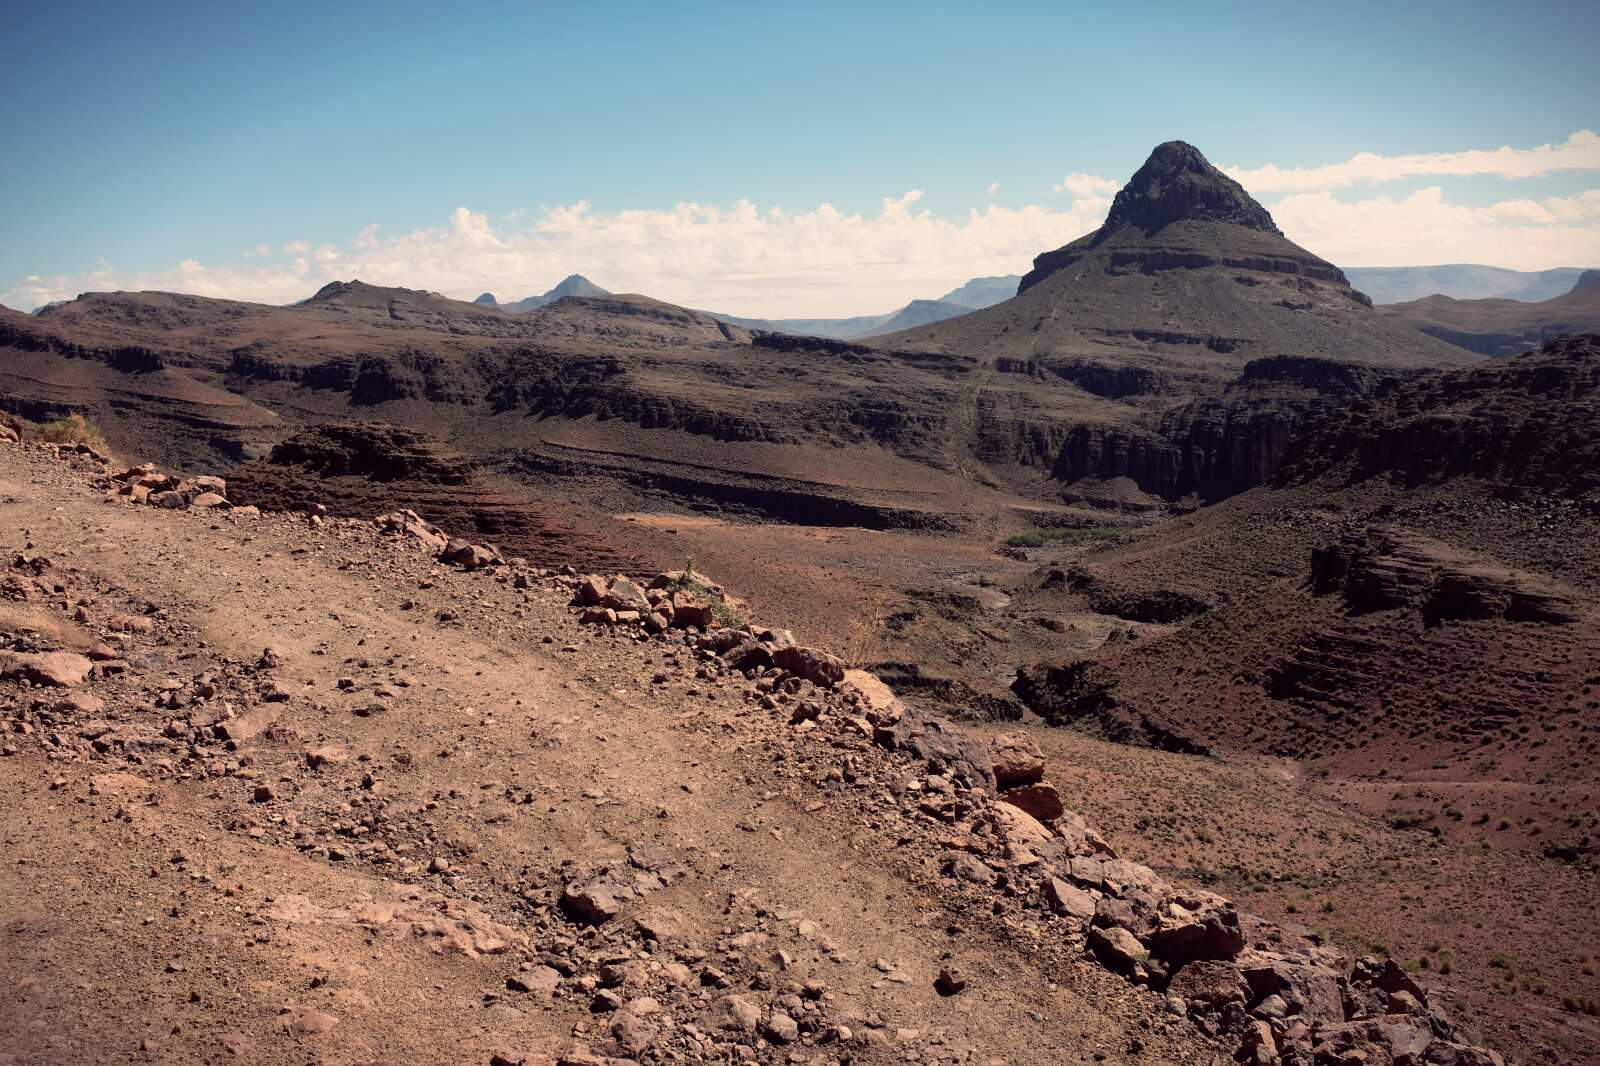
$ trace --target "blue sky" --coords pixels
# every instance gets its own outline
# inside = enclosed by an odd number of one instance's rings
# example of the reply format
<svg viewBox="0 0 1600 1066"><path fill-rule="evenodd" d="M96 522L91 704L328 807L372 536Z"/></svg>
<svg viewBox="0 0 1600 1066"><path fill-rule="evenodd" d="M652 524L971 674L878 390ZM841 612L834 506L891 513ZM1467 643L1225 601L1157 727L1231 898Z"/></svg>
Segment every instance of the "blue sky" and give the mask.
<svg viewBox="0 0 1600 1066"><path fill-rule="evenodd" d="M1181 136L1219 163L1245 168L1325 166L1368 152L1387 157L1557 145L1600 124L1600 4L1392 3L1308 5L1142 4L1133 18L1123 4L608 4L272 4L226 12L211 4L56 4L11 17L0 90L9 150L0 175L0 301L19 307L40 295L143 282L260 299L289 299L346 266L462 296L481 284L513 299L581 270L612 289L656 284L655 294L732 312L802 314L883 310L870 301L983 272L1020 272L1031 255L1076 236L1104 197L1055 190L1070 173L1121 182L1159 141ZM1381 227L1383 209L1358 224L1345 208L1369 199L1410 220L1435 211L1440 228L1462 229L1453 211L1572 199L1600 187L1600 170L1572 165L1541 176L1421 175L1314 190L1255 191L1271 208L1286 195L1331 200L1289 235L1316 233L1343 265L1393 264L1396 255L1479 251L1511 266L1589 265L1600 260L1600 210L1556 208L1561 224L1484 216L1477 242L1380 242L1364 257L1360 226ZM774 233L726 220L741 202L801 218ZM885 201L963 232L937 234L886 214ZM716 220L672 218L682 203L718 208ZM972 211L1034 215L970 225ZM861 226L811 216L824 202ZM1443 199L1406 205L1421 189ZM1318 208L1291 202L1287 219Z"/></svg>

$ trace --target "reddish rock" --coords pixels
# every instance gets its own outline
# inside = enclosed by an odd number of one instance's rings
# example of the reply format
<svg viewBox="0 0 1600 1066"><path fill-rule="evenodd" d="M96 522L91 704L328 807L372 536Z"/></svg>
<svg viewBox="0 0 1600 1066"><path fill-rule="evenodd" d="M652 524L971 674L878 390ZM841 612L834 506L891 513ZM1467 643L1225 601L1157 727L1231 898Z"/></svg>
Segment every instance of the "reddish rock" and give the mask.
<svg viewBox="0 0 1600 1066"><path fill-rule="evenodd" d="M85 682L93 669L93 663L86 656L65 652L48 652L44 653L0 653L0 678L24 680L37 685L52 687L74 687Z"/></svg>
<svg viewBox="0 0 1600 1066"><path fill-rule="evenodd" d="M1216 960L1198 960L1182 966L1173 977L1168 987L1168 992L1179 996L1189 1003L1201 1003L1214 1008L1219 1008L1227 1003L1246 1000L1249 990L1239 968L1231 962Z"/></svg>
<svg viewBox="0 0 1600 1066"><path fill-rule="evenodd" d="M1118 927L1105 928L1097 926L1090 929L1088 935L1089 947L1107 968L1127 976L1141 974L1149 957L1149 951L1128 930Z"/></svg>
<svg viewBox="0 0 1600 1066"><path fill-rule="evenodd" d="M582 885L569 885L564 890L560 902L562 909L574 919L589 925L601 925L621 914L624 898L632 898L632 892L619 886L602 882L593 882Z"/></svg>
<svg viewBox="0 0 1600 1066"><path fill-rule="evenodd" d="M1007 844L1027 847L1049 842L1054 838L1051 831L1025 811L1003 801L993 805L990 810L990 816L999 837Z"/></svg>
<svg viewBox="0 0 1600 1066"><path fill-rule="evenodd" d="M714 1001L706 1013L706 1026L714 1030L743 1033L754 1033L761 1019L761 1009L751 997L739 994L727 994Z"/></svg>
<svg viewBox="0 0 1600 1066"><path fill-rule="evenodd" d="M678 592L672 596L673 624L680 628L694 628L704 631L713 628L716 623L714 608L687 592Z"/></svg>
<svg viewBox="0 0 1600 1066"><path fill-rule="evenodd" d="M499 552L488 546L474 544L457 539L451 539L439 557L441 561L458 565L469 570L478 569L501 564L503 560Z"/></svg>
<svg viewBox="0 0 1600 1066"><path fill-rule="evenodd" d="M1240 928L1238 914L1227 900L1207 894L1189 907L1177 901L1168 902L1159 918L1158 926L1148 939L1151 952L1171 964L1181 964L1204 959L1230 960L1238 956L1245 946L1246 939Z"/></svg>
<svg viewBox="0 0 1600 1066"><path fill-rule="evenodd" d="M1019 733L1006 733L995 737L991 742L993 771L998 787L1005 789L1017 788L1042 782L1045 769L1045 759L1039 748L1027 735Z"/></svg>
<svg viewBox="0 0 1600 1066"><path fill-rule="evenodd" d="M1042 823L1049 824L1059 819L1065 812L1065 808L1054 786L1046 781L1008 790L1001 794L1002 800L1027 812Z"/></svg>
<svg viewBox="0 0 1600 1066"><path fill-rule="evenodd" d="M281 717L281 709L268 703L246 709L235 717L220 719L212 724L212 729L220 738L237 743L242 743L253 739L260 735Z"/></svg>
<svg viewBox="0 0 1600 1066"><path fill-rule="evenodd" d="M845 677L845 665L842 660L826 652L816 649L798 646L781 648L772 653L772 662L781 669L810 681L822 687L831 688Z"/></svg>
<svg viewBox="0 0 1600 1066"><path fill-rule="evenodd" d="M601 604L618 611L634 611L642 614L650 609L651 605L644 592L636 583L624 576L613 577L606 589Z"/></svg>
<svg viewBox="0 0 1600 1066"><path fill-rule="evenodd" d="M1060 915L1086 922L1093 918L1096 910L1096 901L1089 893L1059 878L1049 878L1044 883L1045 898L1054 912Z"/></svg>

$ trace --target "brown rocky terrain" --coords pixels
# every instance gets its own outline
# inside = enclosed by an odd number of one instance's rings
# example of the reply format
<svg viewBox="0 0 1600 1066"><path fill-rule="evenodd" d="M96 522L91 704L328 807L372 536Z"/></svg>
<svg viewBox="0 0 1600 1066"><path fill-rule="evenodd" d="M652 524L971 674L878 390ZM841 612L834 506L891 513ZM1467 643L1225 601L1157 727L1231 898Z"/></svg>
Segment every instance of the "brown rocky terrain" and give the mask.
<svg viewBox="0 0 1600 1066"><path fill-rule="evenodd" d="M1062 802L1045 758L1024 734L983 738L906 708L876 681L782 632L730 618L719 586L692 574L663 574L646 590L626 578L567 577L440 534L415 516L341 520L231 506L221 478L176 479L149 465L121 470L88 448L7 446L0 482L10 521L0 787L6 789L4 919L7 1061L450 1061L602 1063L673 1061L1059 1061L1066 1047L1085 1061L1500 1062L1494 1053L1462 1043L1426 989L1391 961L1349 958L1312 931L1264 921L1124 858Z"/></svg>
<svg viewBox="0 0 1600 1066"><path fill-rule="evenodd" d="M1488 356L1505 356L1531 350L1562 334L1593 332L1600 328L1600 271L1588 270L1579 275L1570 291L1541 302L1499 298L1457 299L1437 294L1380 308L1382 315L1461 348Z"/></svg>
<svg viewBox="0 0 1600 1066"><path fill-rule="evenodd" d="M1553 341L1540 352L1400 384L1314 423L1297 437L1273 484L1164 525L1132 543L1093 553L1071 566L1040 571L1012 602L1027 612L1068 597L1148 623L1133 638L1023 668L1016 690L1042 716L1177 750L1287 758L1312 788L1441 845L1443 862L1452 848L1500 850L1519 857L1522 918L1562 924L1562 883L1593 883L1600 827L1593 814L1600 750L1596 708L1600 521L1593 462L1600 422L1600 336ZM1479 947L1481 964L1515 955L1513 993L1544 989L1543 1002L1592 1002L1597 990L1587 943L1572 953L1560 938L1507 936L1504 932ZM1511 895L1482 868L1471 874L1473 922L1494 929L1483 913L1509 911ZM1595 1045L1586 1033L1557 1039L1557 1062ZM1411 951L1423 947L1399 925Z"/></svg>
<svg viewBox="0 0 1600 1066"><path fill-rule="evenodd" d="M858 344L754 331L640 296L566 297L522 315L411 290L334 282L301 304L279 308L158 293L89 294L30 318L8 314L3 335L6 406L29 417L72 410L93 416L109 434L175 463L259 458L301 426L359 414L426 432L520 481L642 491L667 477L671 495L790 521L894 527L943 524L933 514L992 515L1001 497L1154 509L1213 501L1263 482L1300 421L1392 377L1470 361L1472 356L1381 317L1333 266L1282 238L1265 210L1192 147L1174 141L1158 148L1121 193L1101 230L1039 259L1015 299L947 321ZM841 468L868 472L873 492L837 482ZM777 466L789 481L776 496L760 491ZM921 496L909 509L895 498Z"/></svg>
<svg viewBox="0 0 1600 1066"><path fill-rule="evenodd" d="M265 1060L303 1058L302 1007L339 1018L321 1057L352 1062L430 1054L436 1039L471 1052L624 1057L931 1061L1071 1055L1114 1061L1482 1061L1396 1029L1424 1000L1517 1061L1595 1061L1593 917L1596 640L1594 341L1490 363L1377 314L1336 268L1283 238L1266 212L1187 144L1157 148L1096 233L1040 258L1013 301L864 344L752 331L639 296L568 297L525 314L352 281L284 309L164 294L95 294L0 326L0 406L31 419L86 413L121 453L173 466L106 484L116 507L26 451L14 479L21 581L43 596L17 621L16 654L95 648L103 599L157 627L84 681L115 713L24 709L16 759L121 761L161 782L144 845L114 810L90 815L94 775L66 778L29 858L54 877L79 877L51 848L93 818L95 877L125 893L124 850L194 897L232 865L238 911L176 901L102 918L92 885L74 897L108 929L176 908L198 941L165 939L166 921L139 926L148 952L204 941L207 976L62 977L26 1054L42 1058L94 995L197 994L194 1023L139 1054L203 1059L227 1043L214 1010L255 1010L244 1031ZM1174 1010L1159 993L1193 962L1151 944L1207 890L1231 896L1250 951L1292 949L1343 977L1349 996L1270 995L1224 970ZM1054 821L1053 845L1008 852L981 756L963 781L953 754L1015 734L1040 748L1049 773L1009 798ZM683 949L622 921L574 931L565 887L653 878L695 931ZM777 658L785 627L893 685L900 721L884 718L804 662ZM724 648L674 625L686 587L644 588L663 571L711 573L729 585L717 630L749 635ZM522 932L537 949L492 975L447 944L448 975L412 940L465 935L447 922ZM286 702L283 732L253 750L215 732L215 700L241 707ZM731 989L756 997L753 1039L720 1037L701 1012ZM262 983L217 999L232 947L264 928ZM1075 881L1073 860L1097 858L1088 825L1139 874ZM455 1011L436 1034L393 1033L401 999ZM163 834L205 845L215 864L170 870L151 842ZM525 964L559 975L551 1006L498 983ZM694 876L683 882L626 856L640 842L666 846ZM281 908L246 889L287 877L320 909ZM106 741L142 708L160 712L154 746ZM259 658L293 639L282 702ZM305 753L328 741L350 754L331 781ZM397 977L357 972L355 950L383 950ZM227 507L195 507L212 472L224 474ZM407 885L394 947L385 938L394 879ZM809 921L849 958L793 939ZM348 983L312 986L295 952ZM586 571L634 579L581 595ZM650 975L638 986L602 967L632 962ZM226 681L187 716L207 671ZM617 1041L653 1030L657 1043L637 1053ZM1425 979L1413 993L1383 960Z"/></svg>

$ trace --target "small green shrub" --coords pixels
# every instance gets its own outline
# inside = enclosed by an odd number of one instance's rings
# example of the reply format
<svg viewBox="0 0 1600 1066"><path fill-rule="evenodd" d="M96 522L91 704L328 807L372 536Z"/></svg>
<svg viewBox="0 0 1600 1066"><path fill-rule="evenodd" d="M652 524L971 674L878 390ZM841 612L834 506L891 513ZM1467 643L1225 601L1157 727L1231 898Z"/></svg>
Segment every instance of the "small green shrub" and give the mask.
<svg viewBox="0 0 1600 1066"><path fill-rule="evenodd" d="M1098 546L1124 543L1136 536L1137 530L1125 526L1111 525L1090 525L1081 527L1064 527L1030 530L1010 536L1003 542L1005 546L1020 548L1037 548L1052 544L1083 545Z"/></svg>
<svg viewBox="0 0 1600 1066"><path fill-rule="evenodd" d="M735 629L746 628L747 621L729 606L723 596L704 583L695 578L692 559L686 561L682 571L667 587L670 593L687 592L710 604L715 618L720 626L724 628Z"/></svg>

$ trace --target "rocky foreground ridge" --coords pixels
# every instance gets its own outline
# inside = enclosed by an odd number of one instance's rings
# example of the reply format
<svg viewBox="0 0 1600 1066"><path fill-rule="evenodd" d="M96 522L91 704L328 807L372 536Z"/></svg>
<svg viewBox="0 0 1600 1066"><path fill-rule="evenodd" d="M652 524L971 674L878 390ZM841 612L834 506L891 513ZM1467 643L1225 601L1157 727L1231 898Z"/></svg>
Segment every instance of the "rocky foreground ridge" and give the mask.
<svg viewBox="0 0 1600 1066"><path fill-rule="evenodd" d="M959 727L902 704L876 679L784 632L740 618L741 603L691 569L640 580L534 568L487 545L453 538L412 512L393 512L368 522L231 507L221 478L177 478L145 465L121 469L88 448L42 448L79 469L109 504L192 511L198 520L264 524L309 546L331 546L429 590L441 564L529 605L568 604L569 618L625 652L660 662L650 684L735 694L746 710L738 725L788 774L812 781L818 804L897 840L900 854L932 871L925 886L955 913L1002 916L1006 936L1035 950L1092 960L1149 993L1147 1031L1154 1047L1186 1039L1254 1064L1499 1064L1497 1053L1462 1042L1420 985L1391 961L1350 957L1311 932L1264 923L1220 896L1167 883L1146 866L1121 859L1048 782L1048 766L1024 735L1008 735L984 746ZM879 1015L846 1012L823 978L794 975L781 932L806 933L803 919L741 910L712 942L686 938L656 902L677 883L706 878L705 857L634 844L619 863L570 858L554 870L474 887L462 872L475 847L437 836L425 809L395 809L383 782L404 774L415 754L388 764L325 742L293 748L285 707L307 698L290 684L273 647L251 661L175 661L164 679L145 675L136 664L183 638L182 623L155 603L117 605L119 590L28 551L14 557L3 582L5 600L68 618L92 640L73 648L41 627L12 634L0 666L7 688L5 755L38 751L59 766L89 771L96 790L137 788L139 779L205 781L241 797L239 827L251 837L333 864L360 864L435 886L351 909L331 910L289 893L263 902L259 922L397 927L453 953L523 959L505 979L505 1003L580 1001L592 1015L568 1050L503 1047L490 1063L868 1060L891 1045L900 1059L963 1061L980 1049L942 1046ZM363 660L336 683L357 718L382 717L407 681L366 679ZM873 965L885 982L927 982L943 997L970 995L976 977L954 961L928 973L905 973L882 957ZM335 1013L297 1005L284 1010L284 1028L311 1039L339 1025ZM441 626L491 624L470 602L438 609ZM539 797L506 786L492 816L504 820Z"/></svg>

